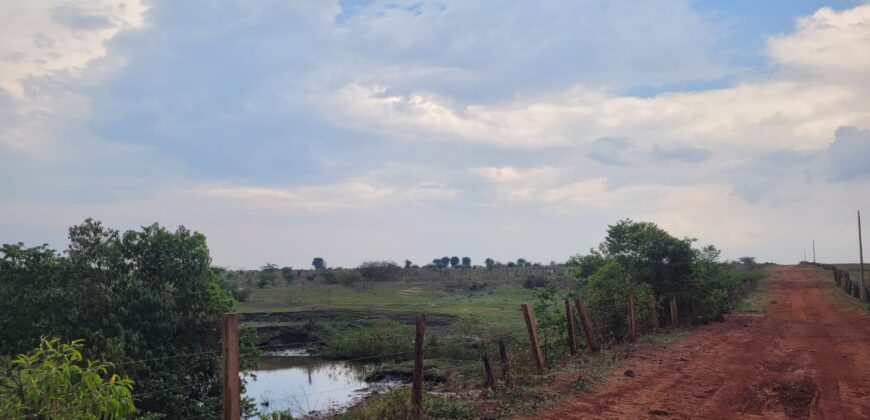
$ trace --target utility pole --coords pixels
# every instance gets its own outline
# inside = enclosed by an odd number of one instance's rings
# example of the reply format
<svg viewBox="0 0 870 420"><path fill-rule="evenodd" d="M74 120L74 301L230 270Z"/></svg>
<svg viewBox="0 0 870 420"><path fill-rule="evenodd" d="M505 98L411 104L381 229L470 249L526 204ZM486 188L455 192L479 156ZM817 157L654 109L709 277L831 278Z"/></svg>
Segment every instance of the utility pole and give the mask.
<svg viewBox="0 0 870 420"><path fill-rule="evenodd" d="M815 247L815 243L814 239L812 239L812 243L813 257L813 263L816 263L816 256Z"/></svg>
<svg viewBox="0 0 870 420"><path fill-rule="evenodd" d="M861 294L863 297L864 291L864 272L863 253L863 249L861 228L860 209L858 212L858 225L859 247L860 273L861 287Z"/></svg>

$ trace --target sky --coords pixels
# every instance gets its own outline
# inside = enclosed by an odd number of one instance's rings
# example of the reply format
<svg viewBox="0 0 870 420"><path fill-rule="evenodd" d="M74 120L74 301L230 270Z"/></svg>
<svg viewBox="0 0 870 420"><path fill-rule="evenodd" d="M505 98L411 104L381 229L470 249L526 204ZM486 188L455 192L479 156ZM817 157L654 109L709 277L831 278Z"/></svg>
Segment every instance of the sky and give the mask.
<svg viewBox="0 0 870 420"><path fill-rule="evenodd" d="M268 262L302 268L321 256L332 266L353 266L372 259L425 263L442 256L558 262L598 245L610 224L625 218L654 222L676 236L716 245L728 259L751 255L762 261L793 263L816 242L817 261L857 262L857 210L870 211L870 6L860 1L571 0L539 2L483 0L384 1L280 0L33 0L0 2L0 190L0 242L66 248L66 229L90 217L123 231L156 222L173 229L180 224L206 235L215 265L252 269Z"/></svg>

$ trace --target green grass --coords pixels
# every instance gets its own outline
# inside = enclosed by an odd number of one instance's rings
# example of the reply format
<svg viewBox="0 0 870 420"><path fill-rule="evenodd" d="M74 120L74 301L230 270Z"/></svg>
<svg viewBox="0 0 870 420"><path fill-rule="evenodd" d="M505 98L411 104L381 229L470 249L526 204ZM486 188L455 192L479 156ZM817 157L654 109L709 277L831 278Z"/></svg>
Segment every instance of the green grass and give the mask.
<svg viewBox="0 0 870 420"><path fill-rule="evenodd" d="M474 318L483 323L495 324L505 329L514 330L522 326L522 318L519 307L521 303L531 303L533 299L531 290L516 286L503 284L481 291L459 290L455 291L439 290L439 285L431 282L412 283L402 282L373 283L362 286L350 286L303 282L298 282L289 286L283 285L261 289L255 288L248 301L239 303L240 312L292 312L322 309L349 310L375 310L455 315L464 318Z"/></svg>
<svg viewBox="0 0 870 420"><path fill-rule="evenodd" d="M738 303L735 312L754 313L765 313L770 305L777 304L776 300L771 299L770 294L768 293L766 281L762 278L758 282L756 288L749 296Z"/></svg>

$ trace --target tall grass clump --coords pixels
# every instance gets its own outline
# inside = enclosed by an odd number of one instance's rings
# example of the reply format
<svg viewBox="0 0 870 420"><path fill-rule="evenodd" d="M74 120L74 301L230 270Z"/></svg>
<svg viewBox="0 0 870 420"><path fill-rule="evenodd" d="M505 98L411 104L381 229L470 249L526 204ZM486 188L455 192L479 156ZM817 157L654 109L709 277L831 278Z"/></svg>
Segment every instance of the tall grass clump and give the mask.
<svg viewBox="0 0 870 420"><path fill-rule="evenodd" d="M411 397L410 387L400 387L379 395L373 396L339 417L340 419L369 420L392 419L400 420L405 419L417 419L410 401ZM469 403L459 397L427 393L423 397L423 408L428 419L472 419L476 417Z"/></svg>
<svg viewBox="0 0 870 420"><path fill-rule="evenodd" d="M363 359L374 362L383 361L390 361L399 362L412 359L414 346L414 327L391 321L376 321L374 322L360 322L333 324L316 324L313 329L321 342L311 351L318 356L329 359L347 360L352 359Z"/></svg>

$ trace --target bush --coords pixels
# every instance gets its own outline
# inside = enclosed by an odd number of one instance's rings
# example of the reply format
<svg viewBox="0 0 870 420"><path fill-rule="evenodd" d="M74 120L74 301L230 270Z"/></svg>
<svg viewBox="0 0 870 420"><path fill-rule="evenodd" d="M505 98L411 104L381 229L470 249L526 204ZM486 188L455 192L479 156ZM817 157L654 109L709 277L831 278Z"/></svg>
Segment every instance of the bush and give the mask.
<svg viewBox="0 0 870 420"><path fill-rule="evenodd" d="M529 289L533 289L545 287L547 286L547 279L541 276L529 275L523 284L523 287Z"/></svg>
<svg viewBox="0 0 870 420"><path fill-rule="evenodd" d="M366 358L366 361L404 361L412 358L414 333L412 326L406 325L391 321L382 321L378 322L364 323L357 322L345 324L333 325L316 324L312 326L316 334L323 342L321 347L313 350L318 356L333 359L351 359Z"/></svg>
<svg viewBox="0 0 870 420"><path fill-rule="evenodd" d="M358 270L362 277L367 281L395 281L400 279L402 269L396 263L388 261L372 261L370 262L365 262L359 266Z"/></svg>
<svg viewBox="0 0 870 420"><path fill-rule="evenodd" d="M81 351L84 347L82 339L65 343L56 338L50 340L43 338L38 348L26 354L21 354L11 360L0 360L0 418L22 418L27 417L53 419L68 418L85 419L124 418L133 414L135 410L132 394L133 383L129 378L108 374L111 364L83 359Z"/></svg>
<svg viewBox="0 0 870 420"><path fill-rule="evenodd" d="M406 386L391 390L383 394L373 396L360 405L353 408L339 418L346 419L358 419L362 420L375 419L417 419L411 404L411 389ZM435 394L424 394L423 399L424 410L428 419L471 419L476 418L469 404L458 397Z"/></svg>

